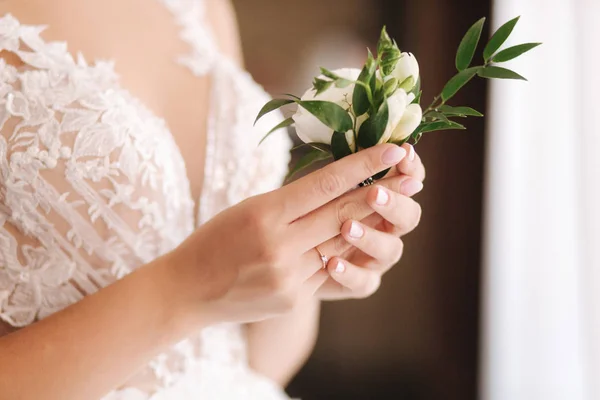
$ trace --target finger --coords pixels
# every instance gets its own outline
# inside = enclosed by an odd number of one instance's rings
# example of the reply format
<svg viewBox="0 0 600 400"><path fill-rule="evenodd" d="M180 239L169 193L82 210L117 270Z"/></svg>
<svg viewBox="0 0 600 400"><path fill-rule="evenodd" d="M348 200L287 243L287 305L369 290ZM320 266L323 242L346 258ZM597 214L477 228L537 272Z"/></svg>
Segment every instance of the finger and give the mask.
<svg viewBox="0 0 600 400"><path fill-rule="evenodd" d="M325 248L320 246L321 244L338 235L339 235L342 224L348 220L361 220L372 214L375 211L367 201L367 195L372 187L364 187L355 190L295 221L289 227L289 231L294 239L291 243L294 251L300 251L304 252L318 245L323 252ZM397 176L379 181L379 185L387 188L393 191L399 191L401 184L407 177ZM404 196L399 202L413 202L409 198ZM310 231L310 235L306 234ZM328 255L333 253L325 253Z"/></svg>
<svg viewBox="0 0 600 400"><path fill-rule="evenodd" d="M385 272L399 261L402 255L403 249L403 243L400 238L391 234L379 231L355 221L348 221L342 228L342 236L352 245L364 253L377 261L378 269Z"/></svg>
<svg viewBox="0 0 600 400"><path fill-rule="evenodd" d="M325 299L358 298L366 298L376 292L380 285L381 281L381 276L378 272L360 267L340 258L336 257L329 262L327 269L331 278L322 285L317 294L320 298Z"/></svg>
<svg viewBox="0 0 600 400"><path fill-rule="evenodd" d="M419 156L412 145L406 143L401 146L407 151L407 155L396 167L397 171L402 174L410 176L418 181L423 182L426 176L426 172L423 164Z"/></svg>
<svg viewBox="0 0 600 400"><path fill-rule="evenodd" d="M406 155L406 149L392 144L383 144L364 150L343 158L288 185L275 192L279 201L285 205L283 217L291 222L340 196L366 179L400 162Z"/></svg>
<svg viewBox="0 0 600 400"><path fill-rule="evenodd" d="M329 278L329 272L325 269L321 268L321 269L312 275L306 280L302 286L301 290L304 294L312 297L323 285Z"/></svg>
<svg viewBox="0 0 600 400"><path fill-rule="evenodd" d="M324 269L329 259L327 255L321 248L321 246L316 246L305 252L301 257L300 262L303 267L297 271L299 279L305 280L309 278L319 271ZM322 253L326 258L324 259L320 258Z"/></svg>
<svg viewBox="0 0 600 400"><path fill-rule="evenodd" d="M374 211L391 224L395 226L395 234L400 235L404 235L415 229L419 222L421 217L421 208L419 204L410 198L390 190L380 185L373 186L367 195L367 201Z"/></svg>

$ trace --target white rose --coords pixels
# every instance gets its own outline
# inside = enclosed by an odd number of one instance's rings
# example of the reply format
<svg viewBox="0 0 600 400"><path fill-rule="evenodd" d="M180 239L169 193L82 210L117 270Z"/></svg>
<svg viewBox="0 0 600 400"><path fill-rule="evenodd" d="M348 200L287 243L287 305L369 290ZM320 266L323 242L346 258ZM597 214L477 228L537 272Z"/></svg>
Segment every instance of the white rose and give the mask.
<svg viewBox="0 0 600 400"><path fill-rule="evenodd" d="M296 131L299 138L306 143L314 142L323 143L330 145L333 134L332 130L300 105L295 113L292 117L295 123ZM310 89L300 98L305 101L312 100L328 101L335 103L345 108L349 107L348 102L352 102L352 96L354 89L354 83L344 88L337 88L333 83L328 89L318 95L314 89ZM360 69L350 68L346 68L331 71L341 77L349 80L356 81L361 71ZM346 133L346 138L351 149L354 149L354 137L351 130ZM365 118L359 118L357 122L357 128L363 122ZM326 79L323 75L319 78Z"/></svg>
<svg viewBox="0 0 600 400"><path fill-rule="evenodd" d="M404 84L399 86L407 92L408 92L415 86L418 80L419 76L419 65L415 57L410 53L403 52L390 76L394 77L398 80L398 84ZM409 78L413 78L407 81L405 81Z"/></svg>
<svg viewBox="0 0 600 400"><path fill-rule="evenodd" d="M398 142L403 140L412 134L421 122L422 116L422 111L419 104L410 104L416 97L412 94L408 95L403 89L398 89L393 95L389 97L387 101L388 107L388 123L379 143L384 143L389 141Z"/></svg>

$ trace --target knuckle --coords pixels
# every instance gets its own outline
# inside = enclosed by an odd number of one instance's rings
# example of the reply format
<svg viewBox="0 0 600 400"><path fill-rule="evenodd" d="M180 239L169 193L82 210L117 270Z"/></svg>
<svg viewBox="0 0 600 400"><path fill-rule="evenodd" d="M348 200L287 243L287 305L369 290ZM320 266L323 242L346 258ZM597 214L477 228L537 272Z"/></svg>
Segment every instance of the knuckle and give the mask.
<svg viewBox="0 0 600 400"><path fill-rule="evenodd" d="M363 160L362 164L362 168L365 174L372 175L373 175L379 172L380 168L379 167L381 166L379 161L375 160L373 156L369 157L365 157Z"/></svg>
<svg viewBox="0 0 600 400"><path fill-rule="evenodd" d="M340 227L348 220L352 219L356 219L360 216L360 212L362 208L359 204L353 201L343 201L339 200L336 205L336 217Z"/></svg>
<svg viewBox="0 0 600 400"><path fill-rule="evenodd" d="M332 247L335 255L336 254L341 254L350 248L352 246L340 235L339 235L332 239Z"/></svg>
<svg viewBox="0 0 600 400"><path fill-rule="evenodd" d="M338 175L328 171L323 170L318 180L316 187L318 194L329 197L334 196L341 192L344 186L344 182L342 178Z"/></svg>

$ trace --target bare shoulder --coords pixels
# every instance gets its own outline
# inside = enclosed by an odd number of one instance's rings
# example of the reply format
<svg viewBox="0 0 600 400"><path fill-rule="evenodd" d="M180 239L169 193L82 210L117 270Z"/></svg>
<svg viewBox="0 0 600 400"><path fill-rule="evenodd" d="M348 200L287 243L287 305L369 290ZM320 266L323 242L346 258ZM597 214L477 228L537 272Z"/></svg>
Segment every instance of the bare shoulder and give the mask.
<svg viewBox="0 0 600 400"><path fill-rule="evenodd" d="M219 46L222 52L243 65L243 59L239 34L238 24L236 16L235 10L230 0L206 0L207 16L206 20L211 22L211 28L215 35Z"/></svg>

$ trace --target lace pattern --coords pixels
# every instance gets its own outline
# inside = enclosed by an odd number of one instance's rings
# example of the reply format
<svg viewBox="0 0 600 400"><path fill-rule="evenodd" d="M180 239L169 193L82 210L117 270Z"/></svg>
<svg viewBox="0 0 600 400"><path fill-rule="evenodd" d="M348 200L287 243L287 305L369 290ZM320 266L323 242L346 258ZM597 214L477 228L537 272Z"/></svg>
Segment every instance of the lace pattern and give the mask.
<svg viewBox="0 0 600 400"><path fill-rule="evenodd" d="M174 248L194 230L193 201L190 193L183 159L164 120L154 115L120 85L111 62L101 61L89 66L82 55L71 56L63 42L46 43L39 37L44 28L22 25L8 14L0 19L0 50L17 54L25 65L17 68L0 60L0 312L0 320L14 327L22 327L56 312L124 276L139 266ZM181 56L178 61L198 76L209 76L213 88L207 140L204 185L196 224L202 224L220 211L252 195L277 188L287 170L289 139L277 134L257 148L261 135L281 120L276 114L252 128L253 118L268 96L249 76L217 51L215 43L202 21L204 11L199 0L160 0L173 14L181 28L181 37L191 48L190 54ZM246 398L283 398L277 388L249 372L246 363L245 339L239 325L223 325L208 328L160 355L126 386L106 396L111 400L191 398L240 398L227 383L233 378L246 382Z"/></svg>

